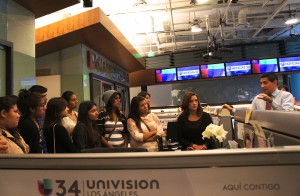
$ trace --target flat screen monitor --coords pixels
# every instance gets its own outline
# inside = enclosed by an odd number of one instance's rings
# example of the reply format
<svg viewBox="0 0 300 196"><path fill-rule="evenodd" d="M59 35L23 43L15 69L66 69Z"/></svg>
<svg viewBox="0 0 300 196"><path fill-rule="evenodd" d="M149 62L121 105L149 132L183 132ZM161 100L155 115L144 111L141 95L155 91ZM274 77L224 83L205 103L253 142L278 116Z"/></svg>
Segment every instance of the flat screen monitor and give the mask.
<svg viewBox="0 0 300 196"><path fill-rule="evenodd" d="M215 78L225 76L225 68L224 63L220 63L218 64L214 64L202 65L200 66L201 70L201 77L204 78Z"/></svg>
<svg viewBox="0 0 300 196"><path fill-rule="evenodd" d="M278 72L278 67L277 58L271 58L269 59L252 60L251 59L252 69L252 73L263 73L274 72Z"/></svg>
<svg viewBox="0 0 300 196"><path fill-rule="evenodd" d="M278 59L279 63L279 66L280 72L287 72L296 71L300 71L300 58L299 56L297 57L290 57L280 58Z"/></svg>
<svg viewBox="0 0 300 196"><path fill-rule="evenodd" d="M156 80L156 82L162 83L163 82L168 82L175 81L177 80L176 69L177 68L170 68L166 69L161 69L155 70Z"/></svg>
<svg viewBox="0 0 300 196"><path fill-rule="evenodd" d="M183 80L188 80L199 79L200 77L200 70L198 65L194 66L178 67L177 70L177 76L178 80L182 81Z"/></svg>
<svg viewBox="0 0 300 196"><path fill-rule="evenodd" d="M229 76L233 76L246 75L251 74L251 65L250 61L238 61L236 62L231 62L225 63L226 67L226 75Z"/></svg>

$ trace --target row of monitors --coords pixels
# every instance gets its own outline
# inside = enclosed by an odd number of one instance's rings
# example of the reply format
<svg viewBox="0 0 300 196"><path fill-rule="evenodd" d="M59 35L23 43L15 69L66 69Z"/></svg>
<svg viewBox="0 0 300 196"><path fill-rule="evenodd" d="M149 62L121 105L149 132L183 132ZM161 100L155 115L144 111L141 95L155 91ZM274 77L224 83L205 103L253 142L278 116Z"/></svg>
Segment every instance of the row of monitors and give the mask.
<svg viewBox="0 0 300 196"><path fill-rule="evenodd" d="M271 72L283 72L300 71L300 56L296 57L272 58L266 59L241 61L235 62L222 63L214 64L198 65L182 67L175 68L159 69L155 70L156 78L156 82L166 82L177 81L190 80L204 78L214 78L226 76L234 76L256 74L261 74Z"/></svg>

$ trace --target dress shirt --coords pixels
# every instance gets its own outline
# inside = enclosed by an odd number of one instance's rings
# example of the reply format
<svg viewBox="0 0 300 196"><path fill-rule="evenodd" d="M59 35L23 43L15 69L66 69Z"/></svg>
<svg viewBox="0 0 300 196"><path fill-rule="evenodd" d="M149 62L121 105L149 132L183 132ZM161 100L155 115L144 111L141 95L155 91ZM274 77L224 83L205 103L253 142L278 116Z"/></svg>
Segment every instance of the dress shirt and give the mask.
<svg viewBox="0 0 300 196"><path fill-rule="evenodd" d="M294 99L292 94L288 92L276 89L271 95L273 100L270 104L271 106L271 110L276 110L293 111L294 109ZM251 106L253 110L266 110L266 101L260 99L256 96L252 102L252 106Z"/></svg>

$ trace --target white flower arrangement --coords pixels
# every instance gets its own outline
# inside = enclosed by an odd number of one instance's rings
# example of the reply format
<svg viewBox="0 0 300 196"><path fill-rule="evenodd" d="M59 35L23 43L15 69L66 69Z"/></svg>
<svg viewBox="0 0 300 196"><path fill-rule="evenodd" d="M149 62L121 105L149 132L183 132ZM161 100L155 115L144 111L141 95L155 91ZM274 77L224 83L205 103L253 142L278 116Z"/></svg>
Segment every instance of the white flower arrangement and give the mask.
<svg viewBox="0 0 300 196"><path fill-rule="evenodd" d="M204 132L202 134L202 139L206 138L211 139L215 139L213 140L217 139L219 142L223 142L226 138L226 136L228 132L223 129L223 124L219 126L214 124L209 124L206 128Z"/></svg>

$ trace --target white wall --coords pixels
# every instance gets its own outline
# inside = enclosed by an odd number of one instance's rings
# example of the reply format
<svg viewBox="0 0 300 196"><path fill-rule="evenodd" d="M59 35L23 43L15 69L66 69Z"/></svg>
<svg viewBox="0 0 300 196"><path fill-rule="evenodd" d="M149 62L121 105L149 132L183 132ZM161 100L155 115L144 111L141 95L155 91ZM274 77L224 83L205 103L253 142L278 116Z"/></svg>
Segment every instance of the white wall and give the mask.
<svg viewBox="0 0 300 196"><path fill-rule="evenodd" d="M42 76L36 77L36 83L37 85L41 85L47 88L48 89L47 94L47 98L48 100L54 97L60 97L61 95L61 76L59 75L53 75L49 76Z"/></svg>
<svg viewBox="0 0 300 196"><path fill-rule="evenodd" d="M141 92L141 87L131 87L130 90L130 101L131 103L131 99L135 96L137 96L138 93Z"/></svg>

